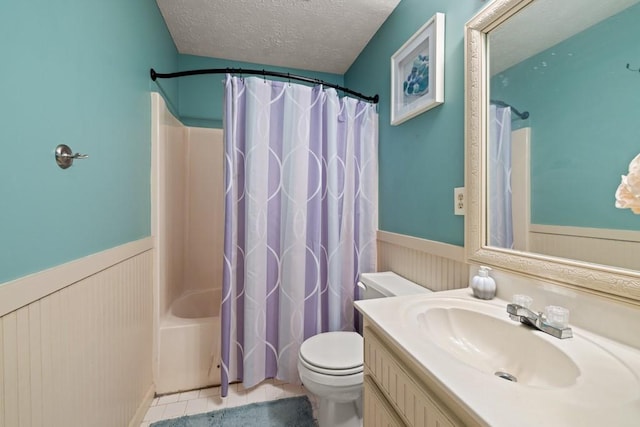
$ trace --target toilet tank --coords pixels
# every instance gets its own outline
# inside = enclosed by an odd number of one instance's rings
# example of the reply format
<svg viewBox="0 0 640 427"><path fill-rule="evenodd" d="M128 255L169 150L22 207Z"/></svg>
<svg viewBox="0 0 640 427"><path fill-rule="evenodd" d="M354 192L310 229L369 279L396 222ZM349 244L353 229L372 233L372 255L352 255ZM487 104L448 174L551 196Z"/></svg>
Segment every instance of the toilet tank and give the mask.
<svg viewBox="0 0 640 427"><path fill-rule="evenodd" d="M400 276L393 272L389 271L387 272L365 273L360 274L360 279L358 283L360 299L368 299L426 293L432 292L430 290L419 285Z"/></svg>

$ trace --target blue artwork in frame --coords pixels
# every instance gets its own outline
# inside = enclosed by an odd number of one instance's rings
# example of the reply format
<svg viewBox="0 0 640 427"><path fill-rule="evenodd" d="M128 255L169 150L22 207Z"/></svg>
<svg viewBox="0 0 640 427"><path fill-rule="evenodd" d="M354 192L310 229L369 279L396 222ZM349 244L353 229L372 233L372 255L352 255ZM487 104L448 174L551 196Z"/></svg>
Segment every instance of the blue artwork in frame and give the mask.
<svg viewBox="0 0 640 427"><path fill-rule="evenodd" d="M405 79L403 85L403 90L405 98L406 99L416 98L428 94L429 90L429 54L418 54L412 62L411 69Z"/></svg>
<svg viewBox="0 0 640 427"><path fill-rule="evenodd" d="M392 82L391 125L398 125L423 112L442 104L444 100L444 32L445 14L437 13L414 34L391 58L391 76Z"/></svg>

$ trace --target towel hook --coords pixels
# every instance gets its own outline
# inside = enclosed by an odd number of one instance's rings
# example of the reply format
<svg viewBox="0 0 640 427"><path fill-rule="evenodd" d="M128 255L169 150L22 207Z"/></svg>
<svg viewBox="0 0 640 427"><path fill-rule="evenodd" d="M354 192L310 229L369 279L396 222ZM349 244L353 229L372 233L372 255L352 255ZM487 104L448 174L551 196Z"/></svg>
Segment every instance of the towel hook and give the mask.
<svg viewBox="0 0 640 427"><path fill-rule="evenodd" d="M84 154L76 153L74 154L70 147L64 144L59 144L55 150L55 157L57 165L61 168L66 169L73 165L73 160L78 159L85 159L89 157L88 155Z"/></svg>

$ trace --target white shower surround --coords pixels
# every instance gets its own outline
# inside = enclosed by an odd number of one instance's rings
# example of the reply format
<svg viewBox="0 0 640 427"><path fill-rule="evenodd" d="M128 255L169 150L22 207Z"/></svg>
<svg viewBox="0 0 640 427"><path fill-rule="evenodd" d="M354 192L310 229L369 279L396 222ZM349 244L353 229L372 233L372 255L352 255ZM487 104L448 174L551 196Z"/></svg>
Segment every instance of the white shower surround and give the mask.
<svg viewBox="0 0 640 427"><path fill-rule="evenodd" d="M207 289L209 290L188 291L173 302L168 313L161 317L159 336L159 363L156 384L156 394L164 394L206 387L220 383L220 369L219 365L220 353L220 319L219 315L220 301L220 289Z"/></svg>
<svg viewBox="0 0 640 427"><path fill-rule="evenodd" d="M154 375L157 395L199 388L220 384L219 354L220 340L219 308L222 275L223 191L222 130L185 127L169 112L160 94L152 93L152 230L155 241L154 267L155 340Z"/></svg>

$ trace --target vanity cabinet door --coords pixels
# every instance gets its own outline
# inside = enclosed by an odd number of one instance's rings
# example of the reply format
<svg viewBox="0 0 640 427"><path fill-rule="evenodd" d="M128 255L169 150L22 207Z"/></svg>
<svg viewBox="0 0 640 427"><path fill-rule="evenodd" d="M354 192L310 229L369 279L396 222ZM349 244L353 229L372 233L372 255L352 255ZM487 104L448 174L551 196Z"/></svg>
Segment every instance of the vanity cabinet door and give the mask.
<svg viewBox="0 0 640 427"><path fill-rule="evenodd" d="M406 366L393 354L391 346L387 346L371 327L367 325L364 332L364 349L365 373L369 375L389 403L406 425L421 427L450 427L463 426L451 412L433 396L425 386L416 382ZM375 422L367 419L367 413L365 410L364 422L365 427L376 426Z"/></svg>
<svg viewBox="0 0 640 427"><path fill-rule="evenodd" d="M365 375L364 380L364 427L404 427L405 425L397 415L373 381L369 375Z"/></svg>

